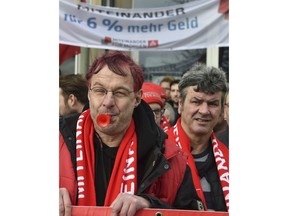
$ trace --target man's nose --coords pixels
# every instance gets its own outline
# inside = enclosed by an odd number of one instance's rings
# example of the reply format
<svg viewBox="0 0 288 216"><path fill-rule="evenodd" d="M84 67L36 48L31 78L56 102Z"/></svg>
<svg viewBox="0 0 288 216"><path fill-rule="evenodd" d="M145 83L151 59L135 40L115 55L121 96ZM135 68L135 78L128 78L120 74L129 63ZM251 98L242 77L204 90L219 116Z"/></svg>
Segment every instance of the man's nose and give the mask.
<svg viewBox="0 0 288 216"><path fill-rule="evenodd" d="M201 114L205 114L209 113L209 107L207 103L202 103L199 107L199 111Z"/></svg>
<svg viewBox="0 0 288 216"><path fill-rule="evenodd" d="M109 108L110 107L115 105L115 99L112 92L109 91L109 93L108 91L104 98L103 103L104 106Z"/></svg>

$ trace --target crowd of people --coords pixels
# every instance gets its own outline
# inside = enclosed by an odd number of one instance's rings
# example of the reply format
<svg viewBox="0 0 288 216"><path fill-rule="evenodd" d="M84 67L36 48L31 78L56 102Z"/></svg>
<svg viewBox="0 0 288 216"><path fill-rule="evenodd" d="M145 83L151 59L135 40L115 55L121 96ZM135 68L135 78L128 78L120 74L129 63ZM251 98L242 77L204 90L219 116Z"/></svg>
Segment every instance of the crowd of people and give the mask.
<svg viewBox="0 0 288 216"><path fill-rule="evenodd" d="M144 73L140 66L128 55L119 51L107 51L101 56L95 59L84 77L73 75L60 76L59 91L59 113L60 117L59 134L59 215L71 215L71 209L73 205L86 206L109 206L112 210L112 215L134 215L139 209L148 208L178 209L204 211L229 211L229 103L228 82L224 71L219 68L211 67L201 63L197 63L179 79L169 76L164 77L159 84L144 81Z"/></svg>

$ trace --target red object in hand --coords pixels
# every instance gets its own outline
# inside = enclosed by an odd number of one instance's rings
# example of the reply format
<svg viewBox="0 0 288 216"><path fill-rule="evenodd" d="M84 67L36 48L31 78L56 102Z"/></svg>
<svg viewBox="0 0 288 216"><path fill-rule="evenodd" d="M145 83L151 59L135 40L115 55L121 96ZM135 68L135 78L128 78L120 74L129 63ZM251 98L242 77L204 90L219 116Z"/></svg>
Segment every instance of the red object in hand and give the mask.
<svg viewBox="0 0 288 216"><path fill-rule="evenodd" d="M97 124L101 127L106 127L110 122L111 116L107 114L102 114L98 115L98 116L96 120Z"/></svg>

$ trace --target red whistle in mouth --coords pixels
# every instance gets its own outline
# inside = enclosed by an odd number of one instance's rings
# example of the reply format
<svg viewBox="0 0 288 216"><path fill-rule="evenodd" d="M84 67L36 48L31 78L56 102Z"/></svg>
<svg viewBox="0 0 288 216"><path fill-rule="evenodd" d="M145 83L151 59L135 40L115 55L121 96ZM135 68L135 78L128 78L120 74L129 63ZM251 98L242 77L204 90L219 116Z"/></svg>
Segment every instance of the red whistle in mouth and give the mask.
<svg viewBox="0 0 288 216"><path fill-rule="evenodd" d="M96 120L97 124L101 127L106 127L110 122L111 116L107 114L102 114L98 115L98 116Z"/></svg>

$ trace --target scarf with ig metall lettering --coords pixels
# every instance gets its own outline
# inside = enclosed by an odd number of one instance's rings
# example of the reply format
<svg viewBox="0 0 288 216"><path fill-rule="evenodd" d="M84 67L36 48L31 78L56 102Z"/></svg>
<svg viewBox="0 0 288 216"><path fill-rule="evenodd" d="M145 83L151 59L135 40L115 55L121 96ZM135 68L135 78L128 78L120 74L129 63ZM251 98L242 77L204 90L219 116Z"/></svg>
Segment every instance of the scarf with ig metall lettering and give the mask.
<svg viewBox="0 0 288 216"><path fill-rule="evenodd" d="M195 164L194 159L191 153L190 141L188 137L184 131L181 125L181 118L179 118L176 123L167 133L170 140L172 140L189 155L188 158L188 164L192 172L192 178L198 195L201 199L205 206L205 210L207 207L203 191L197 169ZM211 138L214 156L223 192L226 205L227 211L229 211L229 152L228 148L215 137L214 133L212 133Z"/></svg>
<svg viewBox="0 0 288 216"><path fill-rule="evenodd" d="M88 109L79 116L76 131L76 153L77 175L78 199L78 205L87 206L93 206L97 205L96 201L95 182L94 176L95 168L94 139L94 125L90 115L90 110ZM137 190L137 138L136 136L134 120L132 119L129 127L119 147L116 157L115 162L109 183L104 204L104 206L110 206L120 192L134 194Z"/></svg>

